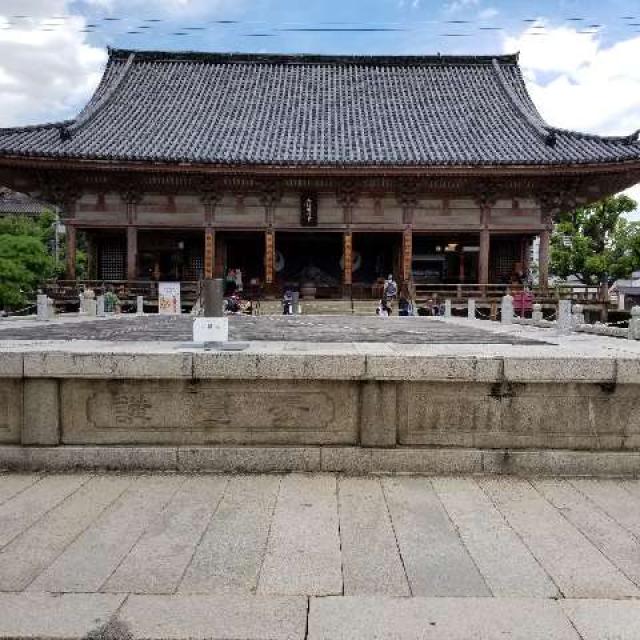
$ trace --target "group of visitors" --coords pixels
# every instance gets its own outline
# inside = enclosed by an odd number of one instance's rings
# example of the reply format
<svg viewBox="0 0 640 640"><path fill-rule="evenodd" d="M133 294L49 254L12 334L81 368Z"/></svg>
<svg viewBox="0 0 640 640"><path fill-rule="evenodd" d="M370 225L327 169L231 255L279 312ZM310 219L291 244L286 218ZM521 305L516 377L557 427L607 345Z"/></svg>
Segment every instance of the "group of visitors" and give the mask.
<svg viewBox="0 0 640 640"><path fill-rule="evenodd" d="M414 306L411 295L407 287L403 286L399 293L397 284L393 278L393 274L390 274L384 284L382 296L376 310L376 314L382 317L388 317L393 315L393 303L397 298L398 304L398 316L410 316L414 315Z"/></svg>

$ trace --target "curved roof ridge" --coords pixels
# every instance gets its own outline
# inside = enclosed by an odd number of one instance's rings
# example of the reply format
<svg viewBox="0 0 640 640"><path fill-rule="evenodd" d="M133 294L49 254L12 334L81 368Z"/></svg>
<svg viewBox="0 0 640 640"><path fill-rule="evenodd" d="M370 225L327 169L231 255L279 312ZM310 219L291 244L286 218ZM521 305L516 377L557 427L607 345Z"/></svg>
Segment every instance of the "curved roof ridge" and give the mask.
<svg viewBox="0 0 640 640"><path fill-rule="evenodd" d="M60 128L71 124L75 121L72 119L61 121L56 121L36 124L34 125L23 125L21 126L0 128L0 134L20 133L45 129Z"/></svg>
<svg viewBox="0 0 640 640"><path fill-rule="evenodd" d="M108 48L110 59L127 59L133 53L138 61L150 60L158 62L163 61L195 61L224 63L307 64L398 65L406 66L408 65L469 64L490 65L495 58L506 64L517 64L519 54L485 55L443 55L439 54L427 55L382 55L330 54L304 54L224 52L208 52L184 50L173 51L124 49Z"/></svg>
<svg viewBox="0 0 640 640"><path fill-rule="evenodd" d="M593 133L576 131L558 127L550 127L554 132L573 136L580 139L597 140L626 143L628 144L632 144L636 142L640 142L640 128L628 135L619 135L605 136Z"/></svg>
<svg viewBox="0 0 640 640"><path fill-rule="evenodd" d="M135 53L131 53L128 57L123 67L116 78L110 82L111 84L97 101L93 103L89 103L85 109L81 113L71 124L62 128L68 135L77 131L94 117L113 97L127 75L132 65L135 58ZM65 134L61 130L61 136Z"/></svg>
<svg viewBox="0 0 640 640"><path fill-rule="evenodd" d="M553 130L537 113L533 113L524 103L510 85L502 72L502 68L495 57L492 62L493 69L501 87L508 97L515 108L525 119L528 123L543 139L548 146L553 146L555 142Z"/></svg>

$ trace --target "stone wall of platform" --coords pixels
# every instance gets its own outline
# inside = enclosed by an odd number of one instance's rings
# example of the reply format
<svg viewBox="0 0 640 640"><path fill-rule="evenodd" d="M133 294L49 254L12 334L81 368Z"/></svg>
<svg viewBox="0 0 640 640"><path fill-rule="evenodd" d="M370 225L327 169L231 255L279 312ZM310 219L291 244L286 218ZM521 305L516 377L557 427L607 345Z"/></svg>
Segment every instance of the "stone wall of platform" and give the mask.
<svg viewBox="0 0 640 640"><path fill-rule="evenodd" d="M619 358L467 356L339 354L327 350L312 354L193 352L142 353L138 352L82 353L59 351L29 352L4 352L0 354L0 444L34 446L81 445L202 445L412 447L507 449L562 449L600 451L640 450L640 360Z"/></svg>

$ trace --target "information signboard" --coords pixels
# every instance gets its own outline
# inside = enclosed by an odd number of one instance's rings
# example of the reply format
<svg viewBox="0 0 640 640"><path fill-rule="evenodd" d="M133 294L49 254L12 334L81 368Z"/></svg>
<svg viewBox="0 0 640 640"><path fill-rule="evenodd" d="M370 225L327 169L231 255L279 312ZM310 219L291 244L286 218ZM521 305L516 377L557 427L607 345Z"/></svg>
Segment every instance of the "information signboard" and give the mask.
<svg viewBox="0 0 640 640"><path fill-rule="evenodd" d="M180 314L181 312L180 282L158 282L158 309L160 314Z"/></svg>

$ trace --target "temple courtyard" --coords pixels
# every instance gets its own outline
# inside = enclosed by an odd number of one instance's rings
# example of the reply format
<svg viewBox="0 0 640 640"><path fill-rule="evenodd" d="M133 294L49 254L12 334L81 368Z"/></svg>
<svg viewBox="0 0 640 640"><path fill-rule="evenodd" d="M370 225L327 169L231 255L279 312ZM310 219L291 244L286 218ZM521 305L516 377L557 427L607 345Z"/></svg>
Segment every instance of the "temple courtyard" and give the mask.
<svg viewBox="0 0 640 640"><path fill-rule="evenodd" d="M371 639L458 639L631 640L640 636L640 481L623 480L389 476L359 478L330 474L202 475L76 474L9 474L0 476L0 638L60 638Z"/></svg>
<svg viewBox="0 0 640 640"><path fill-rule="evenodd" d="M634 640L640 636L640 455L640 345L639 341L464 319L296 316L233 317L230 323L231 342L243 342L241 351L206 350L190 342L190 317L129 316L98 319L69 316L46 322L28 319L0 323L0 639L113 640L149 639L274 640Z"/></svg>

